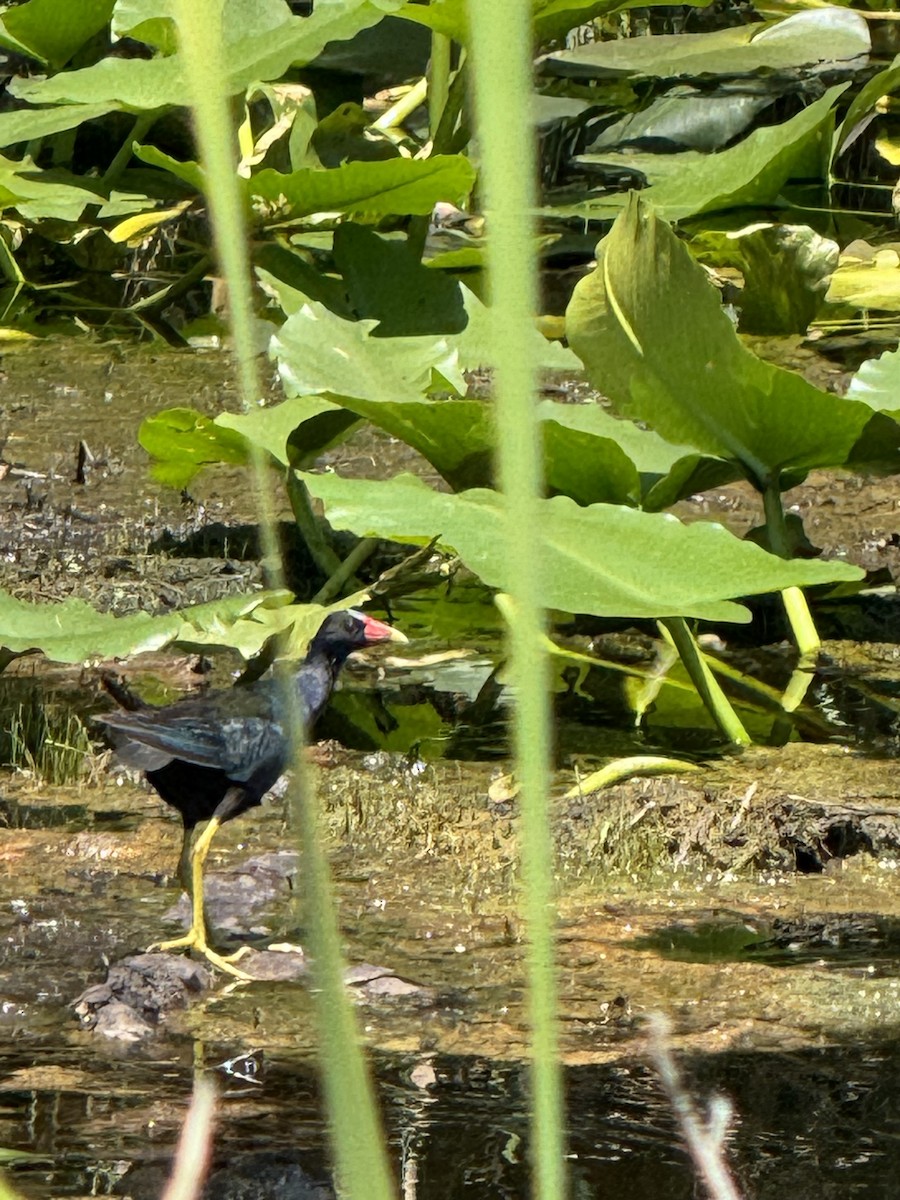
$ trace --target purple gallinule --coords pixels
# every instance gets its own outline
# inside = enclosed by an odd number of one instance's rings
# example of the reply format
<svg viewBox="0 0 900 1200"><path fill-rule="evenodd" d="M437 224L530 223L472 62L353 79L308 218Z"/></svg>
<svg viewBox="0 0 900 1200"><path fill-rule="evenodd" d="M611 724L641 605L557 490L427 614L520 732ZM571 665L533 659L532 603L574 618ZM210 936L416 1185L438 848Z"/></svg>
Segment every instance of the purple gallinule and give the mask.
<svg viewBox="0 0 900 1200"><path fill-rule="evenodd" d="M113 713L102 717L119 758L127 765L141 770L162 799L181 813L184 829L178 874L192 901L192 925L184 937L156 945L159 950L194 948L216 966L240 978L251 978L228 958L216 953L209 945L203 903L203 868L215 833L222 824L258 804L289 764L290 750L283 685L271 675L247 686L238 686L157 708L136 703L125 688L109 689L134 710ZM328 614L309 645L308 653L290 677L300 719L308 732L325 707L343 664L353 651L388 640L407 641L403 634L384 623L352 609ZM193 838L196 825L208 821L203 833Z"/></svg>

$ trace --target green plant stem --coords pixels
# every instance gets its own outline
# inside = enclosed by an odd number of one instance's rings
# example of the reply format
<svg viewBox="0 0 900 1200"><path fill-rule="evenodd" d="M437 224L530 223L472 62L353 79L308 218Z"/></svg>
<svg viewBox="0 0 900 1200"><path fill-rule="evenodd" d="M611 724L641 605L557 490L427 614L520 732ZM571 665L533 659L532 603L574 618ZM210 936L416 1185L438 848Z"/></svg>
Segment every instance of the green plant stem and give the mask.
<svg viewBox="0 0 900 1200"><path fill-rule="evenodd" d="M372 123L372 128L383 130L397 128L425 101L427 93L427 80L423 77L403 96Z"/></svg>
<svg viewBox="0 0 900 1200"><path fill-rule="evenodd" d="M439 154L461 152L470 138L465 123L459 124L466 96L466 87L469 73L465 68L465 54L461 52L459 66L449 85L448 93L437 126L430 126L432 143L430 152L432 156ZM430 215L421 215L410 218L407 232L409 252L414 259L422 259L431 221Z"/></svg>
<svg viewBox="0 0 900 1200"><path fill-rule="evenodd" d="M803 591L797 587L790 587L781 592L784 607L796 641L802 663L808 663L815 659L821 646L821 642Z"/></svg>
<svg viewBox="0 0 900 1200"><path fill-rule="evenodd" d="M100 184L104 194L108 196L110 191L119 180L133 154L133 146L135 142L141 143L157 119L157 111L137 115L131 131L124 141L101 179Z"/></svg>
<svg viewBox="0 0 900 1200"><path fill-rule="evenodd" d="M818 653L821 643L804 594L801 589L794 587L783 590L782 597L785 609L801 658L801 662L807 662ZM777 481L767 484L763 494L767 534L772 552L785 559L791 558L791 554L780 491Z"/></svg>
<svg viewBox="0 0 900 1200"><path fill-rule="evenodd" d="M201 280L210 269L213 261L209 255L203 255L186 273L170 284L135 302L126 311L135 315L145 312L166 307L176 299L190 290Z"/></svg>
<svg viewBox="0 0 900 1200"><path fill-rule="evenodd" d="M371 1078L362 1053L356 1018L344 986L340 934L316 798L302 750L303 730L294 689L287 686L283 672L278 674L293 753L292 813L300 836L308 934L314 969L314 1007L325 1104L333 1146L334 1164L342 1195L355 1200L392 1200L393 1191ZM186 80L191 90L200 153L209 183L208 194L220 265L228 287L230 312L241 397L248 412L261 394L254 337L248 246L236 173L237 159L235 133L224 88L223 0L177 0L175 10ZM265 454L250 444L269 586L279 586L283 580Z"/></svg>
<svg viewBox="0 0 900 1200"><path fill-rule="evenodd" d="M784 559L790 559L791 553L780 489L777 480L768 482L763 492L764 509L766 518L766 530L770 549L775 554Z"/></svg>
<svg viewBox="0 0 900 1200"><path fill-rule="evenodd" d="M499 477L506 513L505 576L513 605L508 637L515 707L513 728L521 811L519 834L523 888L522 902L527 937L528 1013L531 1030L531 1154L534 1170L532 1194L538 1200L565 1200L566 1186L563 1098L557 1011L558 986L555 959L554 845L549 822L550 744L549 666L544 644L544 615L541 605L542 534L541 530L542 452L535 416L537 362L531 333L537 305L537 278L533 244L537 170L532 113L532 54L531 7L518 0L474 0L469 4L475 97L485 212L489 214L487 261L491 291Z"/></svg>
<svg viewBox="0 0 900 1200"><path fill-rule="evenodd" d="M378 544L378 539L370 538L365 538L360 540L326 581L313 598L311 603L324 605L329 603L337 597L362 564L371 556Z"/></svg>
<svg viewBox="0 0 900 1200"><path fill-rule="evenodd" d="M727 697L716 680L684 618L662 618L660 624L668 633L692 681L719 730L734 745L749 745L752 741Z"/></svg>
<svg viewBox="0 0 900 1200"><path fill-rule="evenodd" d="M295 521L313 560L318 568L328 579L341 570L342 561L327 541L320 521L313 509L310 494L305 484L297 476L295 471L288 469L286 480L288 494Z"/></svg>
<svg viewBox="0 0 900 1200"><path fill-rule="evenodd" d="M428 75L429 81L429 131L433 143L445 108L449 92L449 84L451 69L451 56L452 46L451 39L434 31L431 38L431 55Z"/></svg>

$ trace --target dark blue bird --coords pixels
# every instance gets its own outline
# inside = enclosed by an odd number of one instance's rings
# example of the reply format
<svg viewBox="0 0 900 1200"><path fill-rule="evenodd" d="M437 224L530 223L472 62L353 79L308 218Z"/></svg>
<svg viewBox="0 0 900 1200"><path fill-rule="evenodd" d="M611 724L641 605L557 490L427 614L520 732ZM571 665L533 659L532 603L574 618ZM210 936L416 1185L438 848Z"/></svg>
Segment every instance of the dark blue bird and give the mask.
<svg viewBox="0 0 900 1200"><path fill-rule="evenodd" d="M269 676L245 687L239 686L158 708L144 705L119 686L108 685L113 695L133 711L122 711L102 717L120 759L127 765L141 770L162 799L182 813L184 832L178 873L192 900L192 925L184 937L158 945L158 949L195 948L213 964L241 978L250 978L209 947L203 905L203 868L215 831L226 821L259 804L291 761L282 682ZM401 632L360 612L345 610L328 615L311 641L306 657L290 678L303 727L308 731L326 706L342 666L353 651L387 640L407 641ZM193 840L195 826L208 820L207 828Z"/></svg>

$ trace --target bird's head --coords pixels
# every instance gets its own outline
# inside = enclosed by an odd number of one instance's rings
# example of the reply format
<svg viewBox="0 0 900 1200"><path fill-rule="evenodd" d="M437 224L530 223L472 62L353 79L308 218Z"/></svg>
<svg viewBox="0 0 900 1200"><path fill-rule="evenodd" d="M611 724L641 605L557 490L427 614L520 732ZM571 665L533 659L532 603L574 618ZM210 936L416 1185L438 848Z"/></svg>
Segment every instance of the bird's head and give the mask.
<svg viewBox="0 0 900 1200"><path fill-rule="evenodd" d="M344 656L363 647L387 641L404 642L408 640L400 631L358 610L347 609L329 614L323 622L313 640L311 648L327 650L333 654Z"/></svg>

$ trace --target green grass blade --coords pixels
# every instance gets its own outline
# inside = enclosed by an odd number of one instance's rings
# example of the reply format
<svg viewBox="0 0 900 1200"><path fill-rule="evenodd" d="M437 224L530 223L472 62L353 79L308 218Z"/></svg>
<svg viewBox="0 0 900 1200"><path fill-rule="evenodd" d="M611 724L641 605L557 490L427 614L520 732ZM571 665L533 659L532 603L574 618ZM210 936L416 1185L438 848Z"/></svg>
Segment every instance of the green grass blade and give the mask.
<svg viewBox="0 0 900 1200"><path fill-rule="evenodd" d="M531 7L516 0L470 3L478 139L482 157L482 191L488 224L488 265L493 304L499 478L507 504L507 545L513 618L509 626L509 647L515 698L514 740L520 784L523 905L528 941L529 1011L532 1039L532 1126L533 1194L541 1200L561 1200L565 1191L562 1079L559 1063L555 950L554 859L548 816L550 745L549 677L540 594L541 551L538 512L541 484L540 446L534 408L537 363L532 326L537 305L536 267L533 255L537 167L531 116Z"/></svg>

